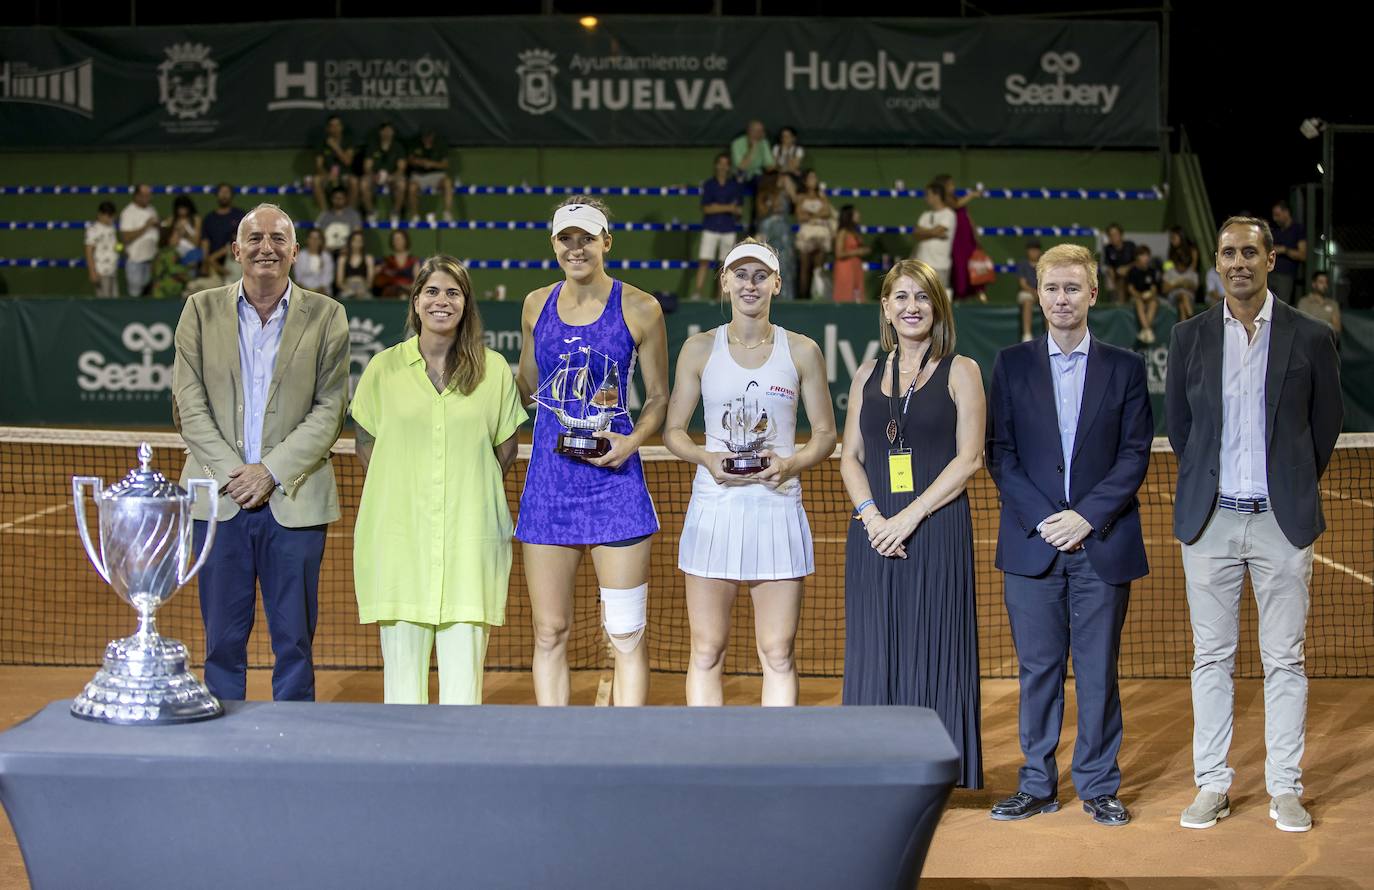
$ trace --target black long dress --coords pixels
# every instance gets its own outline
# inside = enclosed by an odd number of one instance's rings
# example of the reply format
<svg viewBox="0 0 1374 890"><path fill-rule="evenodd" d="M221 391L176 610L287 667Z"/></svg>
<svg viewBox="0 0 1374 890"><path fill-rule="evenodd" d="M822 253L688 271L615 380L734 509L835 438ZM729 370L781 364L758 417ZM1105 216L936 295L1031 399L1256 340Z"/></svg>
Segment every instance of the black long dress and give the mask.
<svg viewBox="0 0 1374 890"><path fill-rule="evenodd" d="M906 545L907 558L885 558L872 549L862 522L851 522L846 545L846 642L842 703L849 705L912 705L930 707L938 714L961 756L960 785L969 788L983 787L980 729L980 700L972 525L968 497L964 493L923 521ZM879 381L892 373L887 362L880 362L865 385L859 424L864 441L864 463L874 503L885 517L894 516L928 486L957 454L955 406L948 389L953 356L942 359L927 382L913 394L902 424L906 447L911 448L914 492L892 494L888 477L888 441L885 433L891 414Z"/></svg>

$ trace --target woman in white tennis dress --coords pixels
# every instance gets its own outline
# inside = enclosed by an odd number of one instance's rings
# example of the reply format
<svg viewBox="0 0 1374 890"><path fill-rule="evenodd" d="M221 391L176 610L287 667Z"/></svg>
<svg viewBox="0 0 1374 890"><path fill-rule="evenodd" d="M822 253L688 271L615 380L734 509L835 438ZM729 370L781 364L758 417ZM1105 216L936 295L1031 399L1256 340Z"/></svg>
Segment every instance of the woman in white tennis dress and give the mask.
<svg viewBox="0 0 1374 890"><path fill-rule="evenodd" d="M766 243L749 238L732 249L721 270L722 293L730 299L733 314L729 323L689 338L680 353L664 436L665 445L677 456L698 465L680 543L679 567L686 575L686 594L692 641L686 696L691 706L723 703L721 678L734 601L740 584L747 585L754 602L757 645L763 672L763 705L794 705L797 699L797 679L793 656L804 578L814 571L812 539L801 497L800 474L829 456L836 442L834 415L821 351L813 340L770 323L769 307L780 286L778 255ZM752 434L764 440L757 451L769 465L748 475L729 471L730 441L738 448ZM798 400L804 404L812 435L800 449L794 445ZM699 402L704 406L706 443L700 446L686 430Z"/></svg>

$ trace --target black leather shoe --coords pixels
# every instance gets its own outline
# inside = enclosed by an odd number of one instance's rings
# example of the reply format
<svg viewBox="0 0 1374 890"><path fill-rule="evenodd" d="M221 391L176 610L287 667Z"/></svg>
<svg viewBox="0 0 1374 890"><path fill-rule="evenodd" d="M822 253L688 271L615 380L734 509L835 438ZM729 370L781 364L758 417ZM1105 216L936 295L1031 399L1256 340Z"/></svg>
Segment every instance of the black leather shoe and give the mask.
<svg viewBox="0 0 1374 890"><path fill-rule="evenodd" d="M1083 802L1083 809L1092 816L1094 821L1100 824L1111 826L1125 825L1130 822L1130 813L1117 797L1113 795L1102 795Z"/></svg>
<svg viewBox="0 0 1374 890"><path fill-rule="evenodd" d="M1024 792L1018 791L1012 796L994 804L990 812L991 819L999 821L1011 821L1022 820L1040 813L1052 813L1061 809L1058 800L1054 798L1036 798Z"/></svg>

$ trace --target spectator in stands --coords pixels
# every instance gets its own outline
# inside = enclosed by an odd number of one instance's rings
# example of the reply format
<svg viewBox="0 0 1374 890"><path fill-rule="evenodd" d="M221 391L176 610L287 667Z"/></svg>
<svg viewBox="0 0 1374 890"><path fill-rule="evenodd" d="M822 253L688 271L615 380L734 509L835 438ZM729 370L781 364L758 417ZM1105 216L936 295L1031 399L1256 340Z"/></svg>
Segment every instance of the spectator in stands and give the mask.
<svg viewBox="0 0 1374 890"><path fill-rule="evenodd" d="M1150 248L1143 244L1136 248L1133 264L1127 275L1127 290L1135 309L1138 321L1140 342L1148 345L1156 342L1153 327L1157 315L1162 284L1162 277L1159 269L1153 265Z"/></svg>
<svg viewBox="0 0 1374 890"><path fill-rule="evenodd" d="M361 191L362 206L369 223L376 224L375 204L378 190L386 190L390 199L392 224L397 224L408 196L406 180L407 165L405 148L396 137L395 126L389 121L384 121L368 144L364 159L363 179Z"/></svg>
<svg viewBox="0 0 1374 890"><path fill-rule="evenodd" d="M375 261L372 255L367 252L365 233L361 230L355 230L349 235L346 248L339 252L336 263L335 296L340 299L368 299L372 297L371 284L375 275Z"/></svg>
<svg viewBox="0 0 1374 890"><path fill-rule="evenodd" d="M803 173L801 190L796 201L796 214L799 227L796 237L796 244L799 257L799 299L812 299L816 275L822 267L825 255L833 243L836 224L835 211L821 189L818 176L814 170L808 169Z"/></svg>
<svg viewBox="0 0 1374 890"><path fill-rule="evenodd" d="M1297 308L1308 315L1326 323L1334 331L1338 350L1342 331L1340 308L1336 300L1329 297L1329 280L1327 272L1319 271L1312 275L1310 292L1298 301Z"/></svg>
<svg viewBox="0 0 1374 890"><path fill-rule="evenodd" d="M1033 339L1032 324L1032 308L1039 303L1037 284L1037 267L1042 254L1042 247L1039 241L1033 239L1026 242L1025 247L1026 259L1017 265L1019 293L1017 298L1020 310L1021 324L1021 342L1027 342Z"/></svg>
<svg viewBox="0 0 1374 890"><path fill-rule="evenodd" d="M433 128L422 131L417 142L411 147L407 162L407 173L410 221L413 225L419 221L419 199L422 189L439 190L443 200L443 221L453 222L453 202L454 178L448 173L449 167L448 148Z"/></svg>
<svg viewBox="0 0 1374 890"><path fill-rule="evenodd" d="M756 119L749 122L744 133L732 140L730 154L736 176L744 186L746 193L752 199L748 234L752 235L756 229L759 218L757 202L757 188L761 174L776 169L776 162L762 122Z"/></svg>
<svg viewBox="0 0 1374 890"><path fill-rule="evenodd" d="M781 172L763 174L760 180L758 197L760 218L757 235L776 253L779 263L780 288L773 300L790 302L796 300L797 257L792 229L792 217L796 194L796 184L792 177Z"/></svg>
<svg viewBox="0 0 1374 890"><path fill-rule="evenodd" d="M332 190L343 187L347 199L346 203L349 208L356 206L358 199L358 183L352 172L356 154L355 149L347 145L343 120L337 115L331 115L326 122L325 137L315 156L315 169L313 189L317 204L322 211L331 205L326 203L327 198L332 201Z"/></svg>
<svg viewBox="0 0 1374 890"><path fill-rule="evenodd" d="M410 253L411 243L408 233L403 229L392 230L390 241L392 253L385 257L373 280L373 291L376 296L384 298L406 298L410 295L419 263L418 259Z"/></svg>
<svg viewBox="0 0 1374 890"><path fill-rule="evenodd" d="M1292 304L1296 296L1296 285L1300 264L1305 262L1307 257L1307 234L1304 226L1296 221L1287 202L1280 200L1272 207L1272 216L1275 226L1273 232L1274 248L1276 256L1274 267L1268 277L1270 289L1280 300Z"/></svg>
<svg viewBox="0 0 1374 890"><path fill-rule="evenodd" d="M293 280L302 287L321 294L332 295L334 291L335 273L334 258L324 247L324 236L318 228L312 228L307 232L305 246L296 258L293 268Z"/></svg>
<svg viewBox="0 0 1374 890"><path fill-rule="evenodd" d="M208 278L215 278L221 283L236 279L240 276L242 270L232 256L230 246L234 239L238 226L244 215L244 211L233 204L234 187L227 183L220 183L216 190L216 207L202 221L201 248L205 255L202 273Z"/></svg>
<svg viewBox="0 0 1374 890"><path fill-rule="evenodd" d="M188 195L178 195L173 202L173 217L169 224L174 233L174 245L179 261L198 270L204 255L200 246L203 239L202 221L198 214L194 201Z"/></svg>
<svg viewBox="0 0 1374 890"><path fill-rule="evenodd" d="M749 122L744 133L732 141L730 154L732 163L738 177L748 185L756 182L763 172L776 169L776 161L770 145L767 141L764 124L756 119Z"/></svg>
<svg viewBox="0 0 1374 890"><path fill-rule="evenodd" d="M833 247L834 261L832 299L838 303L859 303L865 301L864 272L864 259L871 251L859 232L861 217L859 211L851 204L846 204L840 209Z"/></svg>
<svg viewBox="0 0 1374 890"><path fill-rule="evenodd" d="M924 195L928 208L918 219L914 234L916 245L914 258L925 263L935 270L943 286L950 288L952 263L951 246L957 220L956 211L950 207L951 198L943 181L937 178L926 185Z"/></svg>
<svg viewBox="0 0 1374 890"><path fill-rule="evenodd" d="M723 261L736 242L745 191L741 183L730 176L731 160L729 154L721 153L715 157L713 177L704 180L701 186L702 230L698 253L698 268L690 299L699 301L707 272L716 263Z"/></svg>
<svg viewBox="0 0 1374 890"><path fill-rule="evenodd" d="M1116 302L1121 303L1127 299L1126 278L1134 262L1135 246L1132 242L1124 240L1124 234L1121 226L1113 221L1107 228L1107 241L1102 248L1102 266L1105 290L1111 294Z"/></svg>
<svg viewBox="0 0 1374 890"><path fill-rule="evenodd" d="M1199 285L1198 269L1199 261L1199 251L1191 239L1186 235L1181 227L1175 226L1169 230L1169 249L1163 275L1163 290L1167 298L1177 311L1180 320L1186 320L1193 315L1193 300Z"/></svg>
<svg viewBox="0 0 1374 890"><path fill-rule="evenodd" d="M179 233L173 225L160 230L161 242L152 264L151 281L148 296L158 299L181 299L186 295L188 283L191 277L191 270L178 255Z"/></svg>
<svg viewBox="0 0 1374 890"><path fill-rule="evenodd" d="M158 252L159 242L159 218L156 208L152 206L152 190L149 184L139 184L134 190L131 202L122 209L119 219L119 237L124 246L125 258L125 273L129 295L133 297L143 296L151 278L153 261Z"/></svg>
<svg viewBox="0 0 1374 890"><path fill-rule="evenodd" d="M1224 289L1220 273L1214 265L1209 267L1206 276L1206 288L1205 299L1206 305L1210 307L1223 300L1225 295Z"/></svg>
<svg viewBox="0 0 1374 890"><path fill-rule="evenodd" d="M356 209L348 205L348 191L341 187L337 187L330 192L330 208L319 215L315 222L315 228L322 232L327 250L337 252L344 247L351 233L364 227L363 219Z"/></svg>
<svg viewBox="0 0 1374 890"><path fill-rule="evenodd" d="M108 200L99 203L96 220L87 224L84 239L86 266L90 282L94 287L96 297L119 297L118 270L117 233L114 225L116 210L115 205Z"/></svg>
<svg viewBox="0 0 1374 890"><path fill-rule="evenodd" d="M805 154L805 150L798 142L795 129L789 126L783 126L778 133L778 142L773 147L773 153L778 173L786 175L792 179L794 186L801 184L802 173Z"/></svg>
<svg viewBox="0 0 1374 890"><path fill-rule="evenodd" d="M984 194L982 183L962 196L958 196L957 185L950 174L940 174L934 180L942 186L947 206L955 212L955 226L951 229L950 254L950 295L956 301L973 297L985 303L988 297L981 287L972 283L969 270L970 261L978 245L976 228L966 208L969 203Z"/></svg>

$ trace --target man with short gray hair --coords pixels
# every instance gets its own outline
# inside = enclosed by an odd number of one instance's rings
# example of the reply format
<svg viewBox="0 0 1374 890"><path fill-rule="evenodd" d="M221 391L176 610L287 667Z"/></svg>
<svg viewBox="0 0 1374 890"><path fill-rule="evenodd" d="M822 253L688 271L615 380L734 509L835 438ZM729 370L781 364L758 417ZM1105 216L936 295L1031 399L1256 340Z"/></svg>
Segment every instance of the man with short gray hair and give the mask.
<svg viewBox="0 0 1374 890"><path fill-rule="evenodd" d="M182 478L209 477L220 483L219 524L214 545L200 575L199 590L206 635L205 677L211 692L223 700L246 698L247 647L254 619L257 585L261 586L274 657L273 696L275 700L314 700L312 645L316 623L318 584L327 524L341 515L329 451L341 431L347 400L349 339L344 307L331 298L299 288L288 278L299 249L290 217L273 204L261 204L243 217L230 251L243 270L242 280L190 296L176 329L172 416L187 446L188 457ZM205 541L209 508L202 501L194 513L197 548Z"/></svg>
<svg viewBox="0 0 1374 890"><path fill-rule="evenodd" d="M1266 787L1271 798L1269 814L1281 831L1307 832L1313 823L1301 802L1301 758L1304 750L1307 691L1304 648L1314 541L1325 528L1318 483L1333 453L1343 419L1337 352L1330 329L1278 300L1267 284L1276 259L1273 236L1263 219L1232 216L1220 227L1215 263L1225 289L1224 301L1173 328L1166 380L1167 433L1178 462L1173 531L1181 543L1195 651L1192 684L1194 720L1193 755L1197 797L1179 819L1183 827L1206 830L1231 813L1228 791L1235 773L1226 761L1233 731L1234 665L1239 636L1239 601L1248 571L1257 601L1265 696Z"/></svg>

